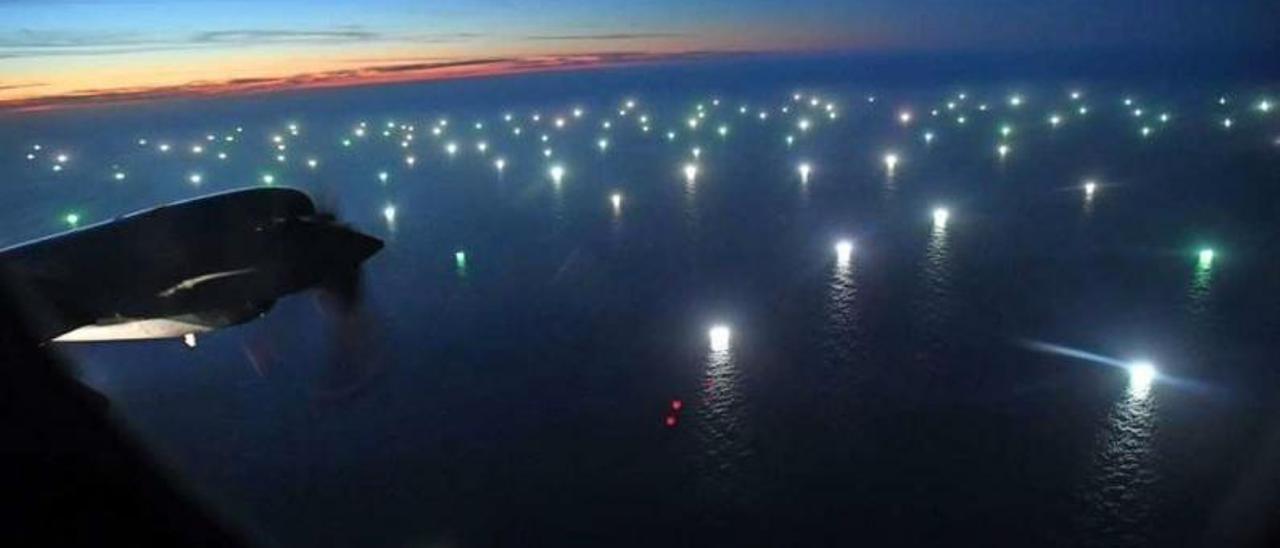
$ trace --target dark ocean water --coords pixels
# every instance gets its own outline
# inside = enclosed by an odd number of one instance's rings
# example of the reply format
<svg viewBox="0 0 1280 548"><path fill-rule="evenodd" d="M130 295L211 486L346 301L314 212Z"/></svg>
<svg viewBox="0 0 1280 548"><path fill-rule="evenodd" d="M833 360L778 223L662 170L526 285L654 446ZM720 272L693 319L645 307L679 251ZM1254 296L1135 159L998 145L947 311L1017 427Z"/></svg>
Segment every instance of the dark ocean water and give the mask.
<svg viewBox="0 0 1280 548"><path fill-rule="evenodd" d="M708 64L639 68L133 106L9 117L0 124L3 246L64 230L71 211L85 223L203 193L273 182L326 195L349 222L389 243L366 268L379 379L350 402L317 405L313 388L333 329L307 294L284 299L264 319L203 337L194 351L172 341L64 348L85 382L109 396L118 415L195 490L256 538L279 545L757 545L1221 545L1274 517L1280 453L1275 357L1280 354L1280 114L1255 108L1266 90L1252 84L998 82L957 86L846 77L809 66L801 73ZM1132 386L1125 369L1033 349L1037 341L1120 359L1150 358L1162 373L1148 392ZM706 330L718 322L733 327L731 350L709 351ZM842 237L856 242L851 263L838 265L832 247ZM680 171L697 145L699 174L691 185ZM674 429L663 426L672 399L685 403ZM943 205L952 213L945 227L933 227L930 210ZM1212 266L1198 267L1196 252L1206 245L1217 250ZM686 125L700 102L707 115L695 132ZM881 161L888 150L902 159L891 177ZM546 175L553 162L567 168L559 186ZM62 172L51 171L56 150L71 156ZM286 162L277 162L271 136L281 134ZM802 160L814 166L806 184L795 171ZM1086 178L1099 182L1090 200L1080 188ZM429 130L443 116L450 122L438 138ZM382 217L388 203L397 208L394 226Z"/></svg>

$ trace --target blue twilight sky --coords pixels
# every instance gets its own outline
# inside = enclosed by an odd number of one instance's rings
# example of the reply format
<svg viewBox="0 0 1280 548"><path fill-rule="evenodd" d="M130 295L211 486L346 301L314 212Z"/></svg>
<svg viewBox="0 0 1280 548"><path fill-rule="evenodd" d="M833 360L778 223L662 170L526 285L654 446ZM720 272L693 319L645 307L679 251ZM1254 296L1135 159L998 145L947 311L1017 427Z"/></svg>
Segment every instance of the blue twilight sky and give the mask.
<svg viewBox="0 0 1280 548"><path fill-rule="evenodd" d="M487 62L462 68L422 67L422 77L480 74L554 67L577 55L577 63L610 62L617 54L674 55L690 52L833 50L870 53L1075 51L1117 49L1264 50L1277 48L1280 2L1253 0L1196 1L1190 0L921 0L917 1L747 0L478 0L329 2L294 0L0 0L0 103L35 99L157 89L178 89L230 82L254 82L264 86L347 82L371 77L368 68L401 63ZM401 80L419 75L407 69L396 73Z"/></svg>

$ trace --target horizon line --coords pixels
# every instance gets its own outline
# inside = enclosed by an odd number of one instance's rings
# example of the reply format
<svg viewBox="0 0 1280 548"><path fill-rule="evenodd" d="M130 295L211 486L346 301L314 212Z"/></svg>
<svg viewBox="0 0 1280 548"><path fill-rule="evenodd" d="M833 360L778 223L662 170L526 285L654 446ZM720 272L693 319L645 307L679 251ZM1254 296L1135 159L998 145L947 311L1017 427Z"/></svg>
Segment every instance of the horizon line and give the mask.
<svg viewBox="0 0 1280 548"><path fill-rule="evenodd" d="M401 59L393 63L374 63L356 68L297 73L276 77L232 78L214 81L202 80L173 85L89 89L53 95L0 100L0 114L28 113L101 107L152 101L248 96L319 89L330 89L404 83L455 80L581 69L604 68L658 62L744 56L762 53L752 50L686 50L671 52L620 51L577 54L548 54L444 59L428 57Z"/></svg>

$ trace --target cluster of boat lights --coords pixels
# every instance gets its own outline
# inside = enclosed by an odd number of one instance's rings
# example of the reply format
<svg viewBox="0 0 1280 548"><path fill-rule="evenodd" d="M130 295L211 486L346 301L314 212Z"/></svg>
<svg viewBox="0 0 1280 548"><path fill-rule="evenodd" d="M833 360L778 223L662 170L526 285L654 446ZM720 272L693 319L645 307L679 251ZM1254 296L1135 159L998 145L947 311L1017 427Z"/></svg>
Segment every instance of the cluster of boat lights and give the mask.
<svg viewBox="0 0 1280 548"><path fill-rule="evenodd" d="M570 172L553 147L561 135L580 127L592 128L585 107L574 107L566 114L547 117L536 111L523 116L508 112L501 115L502 124L487 125L483 120L472 123L475 153L488 159L500 178L510 165L507 157L495 151L482 132L488 130L508 132L513 140L532 132L551 184L560 187ZM787 101L769 106L739 105L735 110L742 123L781 121L781 144L790 150L801 136L813 135L821 126L842 118L843 109L831 99L797 92ZM722 100L716 98L697 104L689 115L673 119L653 137L672 143L687 138L690 158L677 168L687 185L696 184L702 172L703 149L698 140L704 127L712 127L716 140L728 140L732 134L731 120L715 117ZM904 128L925 124L919 134L926 148L935 144L948 122L964 127L972 116L996 111L1000 103L976 103L965 93L959 93L918 116L912 107L898 107L893 119ZM403 151L403 170L414 170L423 160L417 125L389 121L380 130L361 120L337 139L342 149L349 149L379 134ZM599 133L591 142L599 155L616 153L610 132L622 131L626 122L644 135L659 124L659 116L642 110L637 100L627 99L615 110L605 109L597 125ZM226 161L236 145L247 140L243 126L221 133L207 133L203 140L182 148L193 157ZM1131 96L1120 101L1127 118L1136 119L1138 136L1146 140L1173 121L1172 113L1165 111L1153 116ZM1053 132L1068 124L1070 112L1080 119L1091 113L1082 90L1070 90L1067 103L1045 114L1046 129ZM267 154L282 171L288 170L293 140L303 132L297 123L288 123L283 131L269 136ZM442 142L438 145L447 162L464 152L445 116L428 123L431 138ZM69 169L72 158L68 151L49 151L43 144L32 144L25 153L26 160L34 162L46 157L54 174ZM1012 123L991 118L998 137L994 148L997 159L1003 162L1013 153L1012 139L1017 131ZM1128 368L1132 385L1148 387L1160 376L1151 362L1141 361ZM709 329L709 343L713 352L729 352L732 331L728 325L715 325ZM136 146L164 156L177 153L173 144L165 140L138 138ZM853 259L854 242L842 239L834 244L835 264L846 269ZM893 177L905 161L897 150L886 150L880 158L886 177ZM1031 100L1016 92L1002 101L1010 117L1027 108ZM945 206L937 206L930 210L934 231L945 230L953 213ZM800 184L808 184L818 170L807 158L794 164ZM380 213L389 228L394 229L399 215L395 203L386 203ZM1244 110L1219 113L1216 124L1230 130ZM1102 185L1090 178L1079 185L1086 201L1092 201ZM1197 268L1209 270L1215 259L1214 249L1199 250ZM621 215L624 194L614 189L607 197L614 215ZM204 171L187 171L184 182L200 188L208 180ZM1251 110L1264 117L1275 108L1269 98L1258 99ZM322 160L313 154L299 159L310 173L321 170ZM128 173L118 164L111 164L108 178L119 183L128 180ZM373 176L384 187L393 181L392 169L378 169ZM261 185L273 186L281 181L270 169L258 175ZM83 222L79 212L64 213L62 221L73 229ZM456 251L455 262L460 270L466 267L466 252ZM1216 100L1218 108L1232 104L1224 95ZM877 98L867 95L866 103L874 107ZM1272 143L1280 147L1280 135Z"/></svg>

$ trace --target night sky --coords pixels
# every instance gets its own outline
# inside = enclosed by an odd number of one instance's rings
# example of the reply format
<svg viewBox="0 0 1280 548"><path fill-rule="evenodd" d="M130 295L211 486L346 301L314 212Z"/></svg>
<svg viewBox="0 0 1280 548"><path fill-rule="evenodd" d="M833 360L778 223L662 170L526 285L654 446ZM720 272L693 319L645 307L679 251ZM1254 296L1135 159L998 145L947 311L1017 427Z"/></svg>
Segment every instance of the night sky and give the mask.
<svg viewBox="0 0 1280 548"><path fill-rule="evenodd" d="M321 2L305 0L1 0L0 5L0 108L36 107L117 99L455 77L746 52L837 52L877 54L982 54L1134 50L1250 52L1276 50L1280 3L1263 0L1072 0L1050 1L988 0L857 1L805 0L553 0L547 1L485 0Z"/></svg>

